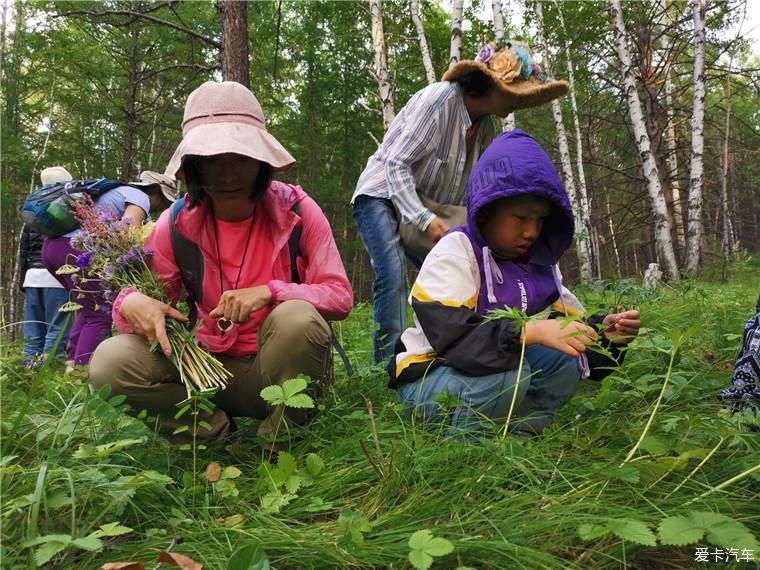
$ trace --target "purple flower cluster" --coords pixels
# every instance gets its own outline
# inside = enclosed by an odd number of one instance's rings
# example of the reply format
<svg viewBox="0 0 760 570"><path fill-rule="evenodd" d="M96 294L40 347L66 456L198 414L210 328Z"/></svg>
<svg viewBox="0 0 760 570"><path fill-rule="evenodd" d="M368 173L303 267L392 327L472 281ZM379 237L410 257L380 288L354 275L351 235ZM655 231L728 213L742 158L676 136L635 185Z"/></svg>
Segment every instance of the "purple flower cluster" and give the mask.
<svg viewBox="0 0 760 570"><path fill-rule="evenodd" d="M84 269L88 264L89 260L92 255L91 252L84 252L78 256L75 263L80 269Z"/></svg>
<svg viewBox="0 0 760 570"><path fill-rule="evenodd" d="M84 205L77 208L76 213L81 230L72 240L72 245L83 252L77 257L76 266L86 272L85 278L99 280L107 302L112 303L121 290L132 287L161 300L165 295L164 290L150 269L152 251L144 248L141 242L141 232L131 229L127 220L120 219L111 213L94 210L91 205Z"/></svg>

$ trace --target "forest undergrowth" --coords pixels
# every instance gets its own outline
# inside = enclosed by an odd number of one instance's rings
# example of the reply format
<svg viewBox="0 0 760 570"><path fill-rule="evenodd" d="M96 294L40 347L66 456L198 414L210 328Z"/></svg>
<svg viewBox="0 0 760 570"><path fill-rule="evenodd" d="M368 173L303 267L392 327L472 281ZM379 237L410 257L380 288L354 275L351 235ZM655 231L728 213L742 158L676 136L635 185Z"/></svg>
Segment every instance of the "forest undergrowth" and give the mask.
<svg viewBox="0 0 760 570"><path fill-rule="evenodd" d="M370 367L372 307L361 305L336 330L358 371L349 379L338 359L334 387L316 405L319 411L313 423L300 433L282 432L279 454L266 451L256 439L257 421L238 420L238 428L222 445L174 447L156 435L150 419L126 416L124 398L89 390L81 375L64 375L59 363L31 372L22 368L19 346L5 345L2 356L2 552L2 568L99 568L106 562L132 561L154 569L161 550L188 556L208 569L395 568L669 568L752 567L760 557L760 439L749 414L730 414L715 396L728 385L743 326L758 294L757 261L732 265L730 282L687 281L648 292L634 279L604 283L577 291L586 306L640 308L644 327L621 366L600 383L588 381L545 434L532 440L502 436L500 424L474 444L445 440L440 429L415 425L406 419L381 367ZM296 382L277 397L295 402L301 385Z"/></svg>

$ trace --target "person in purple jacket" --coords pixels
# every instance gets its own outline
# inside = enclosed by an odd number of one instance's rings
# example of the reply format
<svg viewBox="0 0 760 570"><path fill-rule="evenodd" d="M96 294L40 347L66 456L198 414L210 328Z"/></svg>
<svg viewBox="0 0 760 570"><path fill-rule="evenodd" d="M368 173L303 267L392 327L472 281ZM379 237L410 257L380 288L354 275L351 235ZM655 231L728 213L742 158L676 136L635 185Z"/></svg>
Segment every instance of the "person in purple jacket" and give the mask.
<svg viewBox="0 0 760 570"><path fill-rule="evenodd" d="M524 131L514 130L498 135L476 164L468 181L468 224L454 229L438 242L424 262L410 295L415 324L402 334L389 365L390 387L397 389L401 400L423 421L436 420L446 423L448 436L464 435L505 420L513 408L512 431L522 434L538 434L551 423L555 413L571 399L583 377L602 378L625 355L619 348L636 337L641 324L638 310L567 320L556 317L583 315L584 309L576 297L562 285L557 263L573 241L573 215L566 191L552 162L540 145ZM511 318L488 319L489 311L510 307L534 317L522 327ZM453 397L453 411L444 414L441 408L442 395ZM587 350L589 343L598 340L605 353ZM519 368L523 342L526 346L521 373Z"/></svg>

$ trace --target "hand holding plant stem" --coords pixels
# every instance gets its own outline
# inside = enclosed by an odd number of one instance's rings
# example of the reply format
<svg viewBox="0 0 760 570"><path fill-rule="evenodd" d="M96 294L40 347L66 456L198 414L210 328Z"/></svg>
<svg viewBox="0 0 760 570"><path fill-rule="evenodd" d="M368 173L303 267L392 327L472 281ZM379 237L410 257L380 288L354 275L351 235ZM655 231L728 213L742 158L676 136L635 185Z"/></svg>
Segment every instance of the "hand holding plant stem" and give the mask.
<svg viewBox="0 0 760 570"><path fill-rule="evenodd" d="M82 272L85 279L96 279L101 282L106 300L113 302L123 290L132 288L138 290L125 296L120 309L121 313L137 334L141 334L156 347L160 345L163 352L177 368L189 396L195 392L217 388L224 389L231 375L213 355L198 345L194 337L197 327L189 331L183 324L188 319L170 304L166 288L150 268L151 251L143 246L145 235L141 228L133 228L112 214L95 212L90 202L75 206L75 216L82 230L72 241L73 246L86 253L59 269L60 272Z"/></svg>

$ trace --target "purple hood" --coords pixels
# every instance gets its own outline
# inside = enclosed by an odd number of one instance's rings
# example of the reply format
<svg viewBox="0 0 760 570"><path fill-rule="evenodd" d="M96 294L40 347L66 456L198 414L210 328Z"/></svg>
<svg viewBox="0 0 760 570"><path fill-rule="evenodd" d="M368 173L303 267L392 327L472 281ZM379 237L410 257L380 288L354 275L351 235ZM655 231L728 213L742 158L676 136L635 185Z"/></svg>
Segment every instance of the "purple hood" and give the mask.
<svg viewBox="0 0 760 570"><path fill-rule="evenodd" d="M473 169L468 181L468 216L466 232L478 247L487 245L475 222L476 213L485 205L498 199L532 193L548 200L553 204L552 212L545 221L543 231L531 248L529 255L529 263L545 265L554 265L572 243L574 229L573 214L565 188L551 160L544 150L530 135L518 128L498 135L482 155Z"/></svg>
<svg viewBox="0 0 760 570"><path fill-rule="evenodd" d="M482 155L473 170L468 181L468 218L466 227L457 228L469 237L479 268L481 283L475 309L478 314L486 315L492 310L507 306L516 308L532 316L561 299L561 282L556 263L572 243L574 227L572 210L563 184L551 160L539 144L521 129L500 134ZM541 234L531 247L526 259L508 260L495 256L481 234L475 221L478 211L486 205L500 198L513 197L529 193L540 196L552 203L552 210L545 220ZM581 354L578 364L582 377L589 377L588 360ZM567 314L563 301L562 310Z"/></svg>

